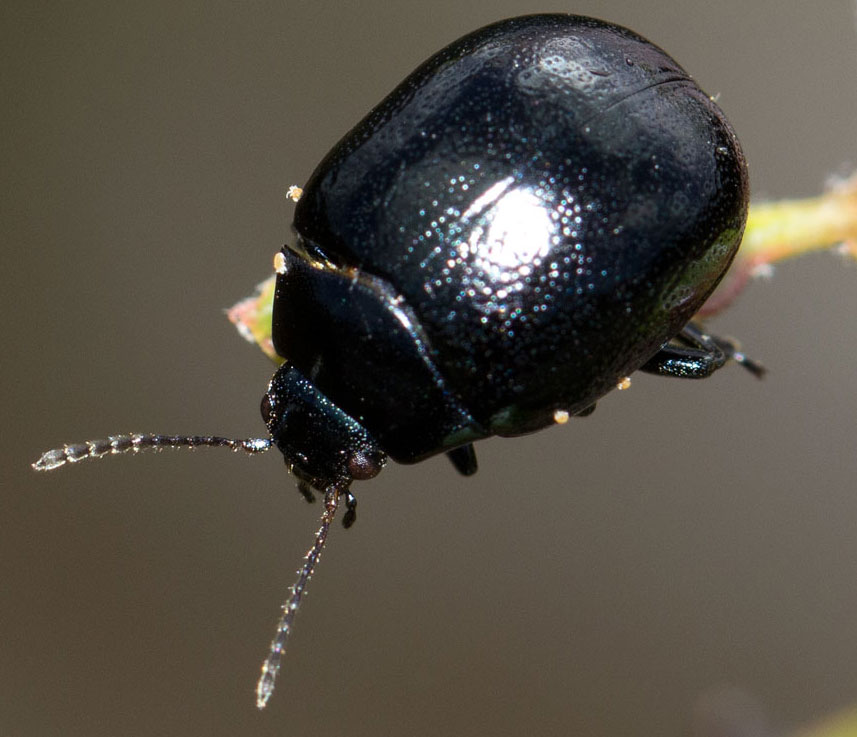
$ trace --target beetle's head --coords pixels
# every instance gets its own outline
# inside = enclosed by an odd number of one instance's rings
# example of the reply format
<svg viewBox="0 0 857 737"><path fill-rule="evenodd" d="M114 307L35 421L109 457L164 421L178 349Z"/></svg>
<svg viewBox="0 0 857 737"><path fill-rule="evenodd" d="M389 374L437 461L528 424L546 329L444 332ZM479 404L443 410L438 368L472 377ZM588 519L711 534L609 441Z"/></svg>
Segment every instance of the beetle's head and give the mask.
<svg viewBox="0 0 857 737"><path fill-rule="evenodd" d="M294 368L286 364L277 371L271 381L261 403L261 412L274 444L280 449L291 471L302 481L321 491L331 484L346 485L352 481L369 479L377 475L386 464L386 455L369 433L356 421L319 392L317 388Z"/></svg>

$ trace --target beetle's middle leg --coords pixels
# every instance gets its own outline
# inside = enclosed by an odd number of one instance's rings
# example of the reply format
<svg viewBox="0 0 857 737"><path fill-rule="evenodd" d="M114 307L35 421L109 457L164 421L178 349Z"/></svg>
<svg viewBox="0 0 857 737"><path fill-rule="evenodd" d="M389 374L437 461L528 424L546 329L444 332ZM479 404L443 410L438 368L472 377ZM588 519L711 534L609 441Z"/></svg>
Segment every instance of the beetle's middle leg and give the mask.
<svg viewBox="0 0 857 737"><path fill-rule="evenodd" d="M639 369L645 372L665 376L684 378L706 378L731 360L735 361L759 378L763 376L766 370L763 366L744 355L733 341L708 334L697 324L689 322L673 340L665 345Z"/></svg>

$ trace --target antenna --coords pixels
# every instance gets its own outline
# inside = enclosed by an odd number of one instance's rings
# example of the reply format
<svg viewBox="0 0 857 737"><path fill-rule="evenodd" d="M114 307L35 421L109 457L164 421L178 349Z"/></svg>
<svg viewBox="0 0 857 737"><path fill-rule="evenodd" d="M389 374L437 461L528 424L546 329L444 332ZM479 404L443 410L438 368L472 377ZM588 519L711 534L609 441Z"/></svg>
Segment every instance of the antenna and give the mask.
<svg viewBox="0 0 857 737"><path fill-rule="evenodd" d="M298 578L290 589L290 595L282 607L283 613L278 623L276 632L267 657L263 663L256 691L257 700L256 705L261 710L265 708L273 692L276 678L280 668L281 661L292 626L303 595L320 557L330 526L333 522L338 505L340 493L348 493L348 482L341 482L327 487L324 493L324 511L321 517L321 524L316 534L314 543L305 555L304 562L298 573Z"/></svg>
<svg viewBox="0 0 857 737"><path fill-rule="evenodd" d="M84 443L70 444L46 452L31 466L38 471L47 471L56 469L68 463L75 463L88 458L100 458L106 455L115 455L129 453L136 453L146 450L162 450L168 448L226 447L235 451L242 450L250 454L266 452L271 446L271 438L234 439L216 436L191 436L135 433L131 434L110 436L106 439L85 441Z"/></svg>
<svg viewBox="0 0 857 737"><path fill-rule="evenodd" d="M346 515L343 521L346 527L354 522L356 511L356 500L349 490L350 478L343 478L329 484L324 490L324 508L313 544L306 554L297 579L291 587L289 596L282 608L282 613L268 655L263 663L256 690L257 706L260 710L265 708L272 694L295 616L319 558L338 507L340 495L345 495ZM262 453L270 449L272 442L270 438L237 439L214 436L143 434L126 434L75 444L70 444L44 452L32 466L36 471L50 471L69 463L76 463L84 459L152 450L204 447L223 447L252 454ZM299 480L299 488L307 499L312 501L312 492L305 482Z"/></svg>

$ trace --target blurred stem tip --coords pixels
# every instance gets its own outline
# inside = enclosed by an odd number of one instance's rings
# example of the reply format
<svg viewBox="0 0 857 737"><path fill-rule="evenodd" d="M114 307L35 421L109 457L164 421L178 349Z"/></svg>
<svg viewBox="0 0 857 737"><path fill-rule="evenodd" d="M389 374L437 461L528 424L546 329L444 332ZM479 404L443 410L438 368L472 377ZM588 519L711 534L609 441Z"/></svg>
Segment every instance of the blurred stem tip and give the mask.
<svg viewBox="0 0 857 737"><path fill-rule="evenodd" d="M753 695L736 686L716 687L703 693L697 700L692 713L690 733L695 737L857 737L857 705L830 713L796 729L782 729L773 727L766 711Z"/></svg>
<svg viewBox="0 0 857 737"><path fill-rule="evenodd" d="M857 737L857 706L834 714L811 726L792 733L789 737Z"/></svg>
<svg viewBox="0 0 857 737"><path fill-rule="evenodd" d="M735 261L721 284L698 314L703 318L716 314L730 305L753 278L771 276L773 264L817 251L835 251L848 258L857 259L857 172L846 179L832 182L825 193L815 197L764 202L751 205L743 240Z"/></svg>
<svg viewBox="0 0 857 737"><path fill-rule="evenodd" d="M276 278L275 274L269 277L258 285L254 294L241 300L226 311L228 318L235 326L241 336L245 338L248 342L256 344L266 355L278 364L282 363L283 359L277 355L274 349L271 334L271 321Z"/></svg>
<svg viewBox="0 0 857 737"><path fill-rule="evenodd" d="M754 278L770 275L773 264L813 252L832 250L857 261L857 173L848 178L832 183L824 193L816 197L756 203L751 205L742 245L727 276L699 313L700 318L710 317L728 307ZM266 355L279 364L283 360L275 354L271 337L271 319L276 276L272 275L257 286L256 292L227 310L228 317L245 339L259 346Z"/></svg>

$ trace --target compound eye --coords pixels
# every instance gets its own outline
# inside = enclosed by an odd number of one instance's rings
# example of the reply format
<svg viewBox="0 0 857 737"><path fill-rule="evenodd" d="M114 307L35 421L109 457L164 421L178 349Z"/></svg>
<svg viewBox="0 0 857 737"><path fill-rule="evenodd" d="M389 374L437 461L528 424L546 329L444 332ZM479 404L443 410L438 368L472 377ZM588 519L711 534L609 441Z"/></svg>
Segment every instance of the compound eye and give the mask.
<svg viewBox="0 0 857 737"><path fill-rule="evenodd" d="M266 393L262 399L260 409L263 420L270 431L276 420L275 414L276 402L271 393Z"/></svg>
<svg viewBox="0 0 857 737"><path fill-rule="evenodd" d="M383 469L386 459L385 455L381 450L361 449L352 454L349 458L347 466L350 477L355 480L365 480L373 478Z"/></svg>

